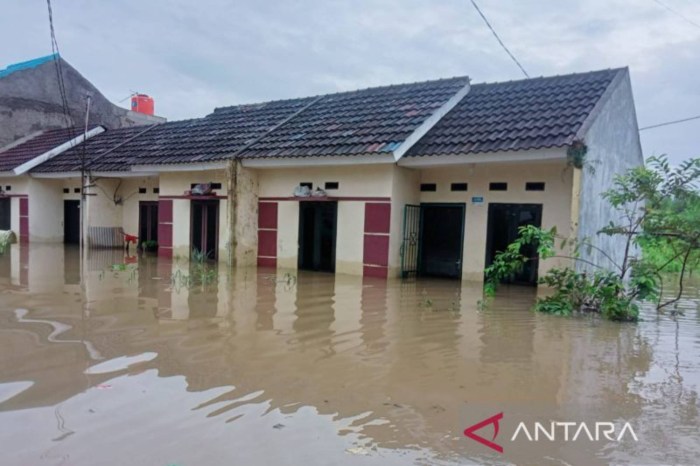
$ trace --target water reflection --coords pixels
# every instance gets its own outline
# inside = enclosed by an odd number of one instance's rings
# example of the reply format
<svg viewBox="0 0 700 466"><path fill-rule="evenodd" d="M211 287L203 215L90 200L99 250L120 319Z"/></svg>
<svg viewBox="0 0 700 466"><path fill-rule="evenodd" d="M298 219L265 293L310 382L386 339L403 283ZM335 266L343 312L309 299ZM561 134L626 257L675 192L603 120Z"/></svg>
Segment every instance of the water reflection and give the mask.
<svg viewBox="0 0 700 466"><path fill-rule="evenodd" d="M109 454L112 462L129 463L123 446L129 444L128 455L149 458L148 464L216 464L278 462L285 464L371 463L459 463L604 464L609 462L692 463L700 451L697 441L700 328L697 309L698 286L691 286L682 305L687 313L674 320L646 311L646 321L634 327L588 319L565 319L536 315L528 310L535 297L532 289L508 288L487 312L475 309L481 287L444 280L388 281L338 275L247 269L230 270L219 264L216 279L205 285L177 286L170 276L190 271L189 264L150 256L125 256L122 251L93 251L81 258L79 250L45 245L19 248L16 244L0 261L0 423L22 427L0 430L0 445L16 453L7 464L36 464L41 458L64 459L71 464L95 464L96 455ZM515 444L501 457L462 437L462 429L497 410L506 412L508 420L629 420L643 442L628 444L583 443Z"/></svg>

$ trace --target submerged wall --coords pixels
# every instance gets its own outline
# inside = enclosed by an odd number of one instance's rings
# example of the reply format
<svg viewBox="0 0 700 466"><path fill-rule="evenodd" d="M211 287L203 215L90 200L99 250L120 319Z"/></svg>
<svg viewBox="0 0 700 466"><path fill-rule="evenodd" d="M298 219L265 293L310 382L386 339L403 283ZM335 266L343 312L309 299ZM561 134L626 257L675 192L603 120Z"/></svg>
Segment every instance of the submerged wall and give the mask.
<svg viewBox="0 0 700 466"><path fill-rule="evenodd" d="M435 192L420 192L420 203L464 203L466 207L462 267L462 279L472 281L482 281L486 260L487 232L489 203L542 204L542 228L556 227L559 233L568 235L572 228L571 221L572 169L562 162L538 162L469 164L420 170L420 183L433 183L437 184ZM526 191L525 186L526 182L545 182L545 191ZM504 182L508 184L507 191L489 191L490 182ZM468 191L451 191L451 183L468 183ZM543 274L547 268L560 262L553 259L539 265L539 275ZM481 198L482 202L472 202L473 197Z"/></svg>
<svg viewBox="0 0 700 466"><path fill-rule="evenodd" d="M214 183L221 183L222 188L216 190L216 195L208 198L219 200L218 220L218 260L225 260L228 256L230 224L227 195L227 177L225 169L213 170L185 172L165 172L160 174L159 216L165 205L170 205L172 210L171 222L164 222L172 227L163 229L161 220L159 230L159 243L166 244L166 239L161 237L161 233L167 230L171 231L171 254L174 256L189 257L191 250L191 206L193 197L187 196L184 192L191 190L191 184Z"/></svg>
<svg viewBox="0 0 700 466"><path fill-rule="evenodd" d="M394 165L390 164L371 165L259 169L258 174L260 222L258 233L258 265L296 269L298 264L299 242L299 202L314 202L293 197L294 190L301 183L312 183L314 191L317 187L325 189L327 182L338 183L337 189L326 190L328 199L338 202L336 238L335 263L336 273L387 276L389 252L389 229Z"/></svg>
<svg viewBox="0 0 700 466"><path fill-rule="evenodd" d="M621 236L612 237L598 234L598 231L612 221L617 223L621 218L620 213L613 210L608 202L602 198L602 193L613 186L614 178L631 168L644 165L630 80L627 72L612 93L583 139L588 148L585 165L581 174L578 235L579 239L590 238L595 245L613 257L617 263L621 263L625 241ZM607 268L611 264L602 252L594 250L588 252L585 248L581 257Z"/></svg>

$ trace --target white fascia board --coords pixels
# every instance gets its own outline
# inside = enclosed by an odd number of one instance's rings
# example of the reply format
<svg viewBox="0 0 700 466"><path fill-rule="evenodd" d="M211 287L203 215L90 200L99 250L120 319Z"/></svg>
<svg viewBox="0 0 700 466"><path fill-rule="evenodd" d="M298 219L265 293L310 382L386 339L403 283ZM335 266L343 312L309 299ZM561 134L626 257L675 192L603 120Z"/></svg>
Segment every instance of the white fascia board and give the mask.
<svg viewBox="0 0 700 466"><path fill-rule="evenodd" d="M355 166L366 164L380 164L395 163L393 154L389 153L383 154L361 155L314 156L286 157L273 158L269 157L241 159L242 166L246 168L266 169L279 168L313 167L322 166L346 166L350 165Z"/></svg>
<svg viewBox="0 0 700 466"><path fill-rule="evenodd" d="M101 126L97 126L86 133L82 133L78 136L20 165L13 170L15 174L20 175L64 152L69 149L74 147L92 137L105 131L105 129Z"/></svg>
<svg viewBox="0 0 700 466"><path fill-rule="evenodd" d="M399 166L420 168L421 167L434 167L456 165L499 163L547 162L550 161L561 161L566 160L566 150L561 148L533 151L523 151L484 153L477 154L421 156L404 158L398 162Z"/></svg>
<svg viewBox="0 0 700 466"><path fill-rule="evenodd" d="M91 177L109 178L137 178L153 176L157 176L157 172L141 171L137 172L127 171L112 172L106 171L91 171L90 174Z"/></svg>
<svg viewBox="0 0 700 466"><path fill-rule="evenodd" d="M67 178L80 178L81 174L79 171L74 171L72 172L52 172L38 173L34 172L27 174L32 178L56 179Z"/></svg>
<svg viewBox="0 0 700 466"><path fill-rule="evenodd" d="M177 172L200 171L223 169L227 168L228 161L218 161L214 162L192 163L177 164L149 165L133 165L130 171L139 173L146 172L153 174L165 172Z"/></svg>
<svg viewBox="0 0 700 466"><path fill-rule="evenodd" d="M4 172L0 172L0 178L5 177L13 177L17 175L14 172L10 171L2 171Z"/></svg>
<svg viewBox="0 0 700 466"><path fill-rule="evenodd" d="M417 128L413 131L393 153L395 161L400 160L407 151L412 147L441 119L461 101L470 91L470 84L469 82L456 93L444 104L439 108Z"/></svg>

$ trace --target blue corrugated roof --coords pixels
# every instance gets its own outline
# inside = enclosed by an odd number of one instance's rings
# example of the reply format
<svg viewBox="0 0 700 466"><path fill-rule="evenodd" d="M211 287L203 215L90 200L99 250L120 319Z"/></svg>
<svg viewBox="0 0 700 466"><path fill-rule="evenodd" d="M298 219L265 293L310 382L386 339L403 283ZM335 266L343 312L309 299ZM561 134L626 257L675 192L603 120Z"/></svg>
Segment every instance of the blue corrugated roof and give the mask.
<svg viewBox="0 0 700 466"><path fill-rule="evenodd" d="M0 78L5 77L17 71L19 71L34 68L43 64L50 61L54 60L59 54L52 54L46 56L37 58L27 61L14 64L7 66L7 68L0 70Z"/></svg>

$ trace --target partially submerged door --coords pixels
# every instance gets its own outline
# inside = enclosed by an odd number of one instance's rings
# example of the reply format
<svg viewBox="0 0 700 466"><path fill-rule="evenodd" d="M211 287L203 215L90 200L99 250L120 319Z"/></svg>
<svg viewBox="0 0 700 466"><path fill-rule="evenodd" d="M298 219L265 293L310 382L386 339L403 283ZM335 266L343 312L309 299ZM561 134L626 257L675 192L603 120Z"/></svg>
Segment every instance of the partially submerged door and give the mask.
<svg viewBox="0 0 700 466"><path fill-rule="evenodd" d="M0 231L7 231L11 229L11 198L0 198Z"/></svg>
<svg viewBox="0 0 700 466"><path fill-rule="evenodd" d="M219 200L193 200L191 204L191 251L202 255L210 260L216 260L218 252L218 224Z"/></svg>
<svg viewBox="0 0 700 466"><path fill-rule="evenodd" d="M69 244L80 244L80 200L64 200L64 243Z"/></svg>
<svg viewBox="0 0 700 466"><path fill-rule="evenodd" d="M335 272L335 260L337 217L337 202L319 201L301 201L300 205L299 228L299 244L298 265L299 269L331 272Z"/></svg>
<svg viewBox="0 0 700 466"><path fill-rule="evenodd" d="M541 226L542 204L511 204L489 203L487 239L486 260L487 267L492 263L497 253L503 250L518 237L518 228L529 225ZM537 281L538 258L536 251L536 245L526 245L521 250L521 254L533 259L527 262L521 271L506 281L510 283L529 285L535 285Z"/></svg>
<svg viewBox="0 0 700 466"><path fill-rule="evenodd" d="M158 201L141 201L139 204L139 230L138 235L140 243L147 241L158 241Z"/></svg>
<svg viewBox="0 0 700 466"><path fill-rule="evenodd" d="M465 204L422 204L420 219L420 243L418 269L420 275L453 278L460 278L462 269L462 258L464 238Z"/></svg>

